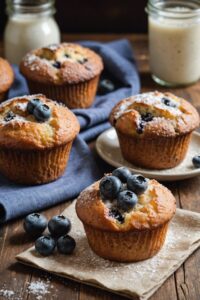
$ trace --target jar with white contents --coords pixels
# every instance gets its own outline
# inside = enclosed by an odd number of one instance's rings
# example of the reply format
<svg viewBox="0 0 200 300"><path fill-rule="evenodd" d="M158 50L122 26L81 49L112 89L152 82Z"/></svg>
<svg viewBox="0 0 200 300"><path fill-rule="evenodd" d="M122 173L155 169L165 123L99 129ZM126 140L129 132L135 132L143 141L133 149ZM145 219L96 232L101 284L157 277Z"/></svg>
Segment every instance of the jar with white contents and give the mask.
<svg viewBox="0 0 200 300"><path fill-rule="evenodd" d="M7 0L7 12L8 16L9 16L4 35L4 44L5 56L11 63L18 64L21 60L24 55L31 50L45 46L51 44L60 42L60 32L57 24L53 16L55 12L54 0Z"/></svg>
<svg viewBox="0 0 200 300"><path fill-rule="evenodd" d="M150 63L150 67L153 79L159 84L167 86L178 86L191 84L196 82L200 77L200 1L194 0L189 1L179 0L149 0L146 10L148 14L149 30L149 41Z"/></svg>

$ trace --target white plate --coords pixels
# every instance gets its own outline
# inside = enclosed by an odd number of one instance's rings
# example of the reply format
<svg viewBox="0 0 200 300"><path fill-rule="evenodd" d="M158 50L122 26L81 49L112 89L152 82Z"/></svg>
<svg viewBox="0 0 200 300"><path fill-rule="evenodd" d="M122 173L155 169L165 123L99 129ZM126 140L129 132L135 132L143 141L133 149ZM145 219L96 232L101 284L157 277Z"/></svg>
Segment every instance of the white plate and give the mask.
<svg viewBox="0 0 200 300"><path fill-rule="evenodd" d="M128 162L123 158L120 150L118 138L115 129L111 128L102 133L98 138L96 142L96 148L99 155L107 162L111 165L115 167L124 166L128 167L132 172L141 174L149 178L154 178L163 181L173 181L180 180L193 177L199 175L200 175L200 168L194 168L192 162L192 158L196 155L200 155L200 134L196 132L193 133L188 152L183 162L174 168L163 170L151 170L137 167L132 164Z"/></svg>

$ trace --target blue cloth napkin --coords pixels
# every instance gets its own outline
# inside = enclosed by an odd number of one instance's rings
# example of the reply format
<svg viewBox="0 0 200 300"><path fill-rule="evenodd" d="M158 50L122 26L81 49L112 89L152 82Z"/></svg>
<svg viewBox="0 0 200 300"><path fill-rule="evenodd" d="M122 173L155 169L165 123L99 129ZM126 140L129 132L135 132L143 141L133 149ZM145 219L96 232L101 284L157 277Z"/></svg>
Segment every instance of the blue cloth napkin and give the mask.
<svg viewBox="0 0 200 300"><path fill-rule="evenodd" d="M27 214L31 212L37 211L64 201L75 198L82 190L93 182L101 177L101 173L96 165L94 157L89 148L86 142L96 137L110 126L108 122L108 117L113 106L122 99L131 95L138 93L140 88L140 82L131 46L127 40L120 40L104 44L99 42L94 42L90 41L80 42L81 44L90 48L100 54L103 59L105 68L104 74L116 83L117 88L112 92L101 96L97 95L94 103L92 107L88 109L73 109L79 120L81 127L81 132L74 142L67 168L63 176L54 182L38 186L28 186L18 185L9 181L0 175L0 222L4 222ZM12 88L9 93L9 98L26 94L28 94L28 89L25 80L20 74L18 68L14 65L15 75L16 78Z"/></svg>

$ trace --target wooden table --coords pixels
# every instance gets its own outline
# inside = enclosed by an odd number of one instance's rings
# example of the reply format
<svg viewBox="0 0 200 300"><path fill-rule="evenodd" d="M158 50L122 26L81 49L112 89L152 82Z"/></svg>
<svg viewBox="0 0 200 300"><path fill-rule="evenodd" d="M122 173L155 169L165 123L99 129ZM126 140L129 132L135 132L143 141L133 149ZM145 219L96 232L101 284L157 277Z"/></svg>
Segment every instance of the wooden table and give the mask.
<svg viewBox="0 0 200 300"><path fill-rule="evenodd" d="M27 288L28 284L41 278L49 277L52 286L50 294L45 295L42 299L77 300L121 300L125 298L88 286L54 276L50 276L45 272L21 265L15 261L15 255L30 247L32 244L25 235L23 231L22 220L12 221L5 225L0 227L0 290L3 288L14 291L18 298L12 299L36 299L36 296L27 293ZM200 300L200 251L197 250L163 285L151 298L151 300ZM108 41L120 38L128 38L133 46L139 69L141 75L142 91L148 91L156 89L161 90L165 90L156 85L152 80L150 76L148 63L147 39L146 35L112 35L65 35L63 39L66 41L73 41L85 39L104 41ZM167 183L168 188L170 188L176 197L178 206L182 208L195 211L200 213L200 197L199 193L200 181L200 176L196 178L172 183ZM173 89L173 93L184 97L192 102L200 112L200 82L192 86L184 88ZM48 217L61 213L67 204L61 204L45 211L44 214ZM111 168L96 155L97 162L105 170ZM6 299L6 298L0 295L0 299Z"/></svg>

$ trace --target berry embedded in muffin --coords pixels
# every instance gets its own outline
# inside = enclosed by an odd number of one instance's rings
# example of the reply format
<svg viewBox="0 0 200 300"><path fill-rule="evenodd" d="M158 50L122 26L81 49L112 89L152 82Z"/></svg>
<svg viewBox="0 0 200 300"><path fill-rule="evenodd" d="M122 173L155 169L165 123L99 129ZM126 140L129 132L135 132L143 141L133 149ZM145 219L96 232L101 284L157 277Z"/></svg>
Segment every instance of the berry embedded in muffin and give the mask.
<svg viewBox="0 0 200 300"><path fill-rule="evenodd" d="M42 92L49 97L65 103L69 108L82 108L89 107L92 103L95 96L100 74L103 68L103 65L101 57L91 50L77 44L63 43L56 45L52 45L32 51L25 56L20 65L20 70L27 80L31 93L35 93Z"/></svg>
<svg viewBox="0 0 200 300"><path fill-rule="evenodd" d="M115 106L110 116L110 122L115 128L118 136L123 157L128 161L136 165L152 169L162 169L171 168L179 164L185 157L189 144L192 131L199 126L199 116L197 111L189 102L170 93L162 93L156 91L133 96L123 100Z"/></svg>
<svg viewBox="0 0 200 300"><path fill-rule="evenodd" d="M137 261L149 258L157 253L164 244L169 222L174 215L176 206L175 199L169 190L154 180L147 179L141 175L131 174L125 177L129 172L125 167L114 170L113 174L105 175L100 181L96 182L81 193L77 200L76 207L77 214L84 226L89 244L93 251L100 256L108 259L120 261ZM121 175L123 172L123 179L120 180Z"/></svg>
<svg viewBox="0 0 200 300"><path fill-rule="evenodd" d="M56 179L62 175L66 167L72 143L79 131L80 126L77 119L73 113L65 107L47 98L42 94L33 95L13 98L5 102L0 105L0 172L11 180L25 184L36 184L49 182Z"/></svg>

